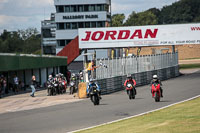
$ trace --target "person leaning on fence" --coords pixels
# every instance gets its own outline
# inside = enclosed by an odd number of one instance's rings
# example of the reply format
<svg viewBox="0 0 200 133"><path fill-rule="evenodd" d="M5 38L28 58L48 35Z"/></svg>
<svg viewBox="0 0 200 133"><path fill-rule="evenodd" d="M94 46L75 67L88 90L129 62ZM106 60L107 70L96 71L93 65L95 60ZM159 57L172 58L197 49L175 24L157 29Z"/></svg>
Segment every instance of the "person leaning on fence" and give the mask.
<svg viewBox="0 0 200 133"><path fill-rule="evenodd" d="M31 81L31 85L30 86L32 90L32 94L31 92L30 96L34 97L35 91L36 91L35 87L37 86L36 78L33 74Z"/></svg>
<svg viewBox="0 0 200 133"><path fill-rule="evenodd" d="M88 65L87 70L89 79L91 76L91 72L95 70L95 69L99 67L98 65L97 67L94 61L91 61Z"/></svg>

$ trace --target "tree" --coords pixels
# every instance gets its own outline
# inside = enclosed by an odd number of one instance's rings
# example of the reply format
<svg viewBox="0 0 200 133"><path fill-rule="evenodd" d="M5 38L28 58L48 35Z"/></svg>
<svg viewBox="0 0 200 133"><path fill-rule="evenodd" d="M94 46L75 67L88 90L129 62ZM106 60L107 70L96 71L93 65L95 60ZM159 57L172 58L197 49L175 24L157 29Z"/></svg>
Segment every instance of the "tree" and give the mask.
<svg viewBox="0 0 200 133"><path fill-rule="evenodd" d="M126 22L125 23L126 26L134 26L149 25L153 25L158 24L158 18L150 11L144 11L146 12L142 12L138 13L132 12L131 16L130 14Z"/></svg>
<svg viewBox="0 0 200 133"><path fill-rule="evenodd" d="M112 17L112 27L116 27L123 26L124 18L125 20L125 15L123 14L114 14Z"/></svg>
<svg viewBox="0 0 200 133"><path fill-rule="evenodd" d="M176 2L169 6L166 6L161 9L161 14L159 18L159 22L166 24L182 23L199 22L200 12L200 1L196 0L181 0L177 2Z"/></svg>
<svg viewBox="0 0 200 133"><path fill-rule="evenodd" d="M5 30L4 31L0 36L0 52L7 53L24 53L28 54L33 53L36 51L40 50L40 36L38 36L38 32L36 28L29 28L25 30L20 30L12 32L9 32Z"/></svg>

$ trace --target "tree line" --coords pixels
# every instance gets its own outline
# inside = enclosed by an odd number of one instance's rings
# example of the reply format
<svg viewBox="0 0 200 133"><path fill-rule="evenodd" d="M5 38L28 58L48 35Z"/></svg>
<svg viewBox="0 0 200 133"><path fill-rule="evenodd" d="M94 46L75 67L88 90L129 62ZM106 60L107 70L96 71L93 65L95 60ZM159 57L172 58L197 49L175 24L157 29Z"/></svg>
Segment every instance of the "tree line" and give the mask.
<svg viewBox="0 0 200 133"><path fill-rule="evenodd" d="M12 31L12 32L5 30L3 32L0 36L0 53L16 53L33 54L40 54L41 44L41 38L39 33L36 28L29 28L25 30Z"/></svg>
<svg viewBox="0 0 200 133"><path fill-rule="evenodd" d="M153 8L149 9L145 11L137 13L134 11L130 14L126 20L125 19L125 15L123 14L114 14L112 17L112 25L113 27L124 26L132 26L151 25L171 24L191 23L192 22L200 22L200 0L181 0L179 1L172 4L173 5L165 6L161 9Z"/></svg>

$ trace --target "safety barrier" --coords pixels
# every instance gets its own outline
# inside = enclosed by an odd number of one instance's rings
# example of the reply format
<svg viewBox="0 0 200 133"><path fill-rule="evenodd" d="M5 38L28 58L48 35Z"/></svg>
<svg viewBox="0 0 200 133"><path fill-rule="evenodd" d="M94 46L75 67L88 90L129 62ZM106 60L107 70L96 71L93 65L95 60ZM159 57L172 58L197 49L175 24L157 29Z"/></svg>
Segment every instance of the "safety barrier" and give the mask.
<svg viewBox="0 0 200 133"><path fill-rule="evenodd" d="M150 84L151 80L152 80L152 76L156 74L159 78L160 80L164 80L172 78L179 76L179 65L171 67L155 70L149 71L136 73L132 74L132 77L136 80L137 84L136 86L138 86ZM123 84L124 83L126 79L126 75L122 75L124 76L118 76L110 78L102 79L97 80L98 85L101 87L102 93L103 94L108 94L119 91L124 89Z"/></svg>

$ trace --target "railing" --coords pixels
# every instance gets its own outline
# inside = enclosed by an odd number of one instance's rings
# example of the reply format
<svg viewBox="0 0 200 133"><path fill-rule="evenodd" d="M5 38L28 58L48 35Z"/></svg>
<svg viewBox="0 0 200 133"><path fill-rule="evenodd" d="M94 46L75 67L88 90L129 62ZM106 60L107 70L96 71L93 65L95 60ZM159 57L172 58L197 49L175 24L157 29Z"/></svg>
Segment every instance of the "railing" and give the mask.
<svg viewBox="0 0 200 133"><path fill-rule="evenodd" d="M154 55L136 56L123 58L107 59L97 59L96 62L97 67L98 65L99 67L100 63L105 65L108 67L103 67L103 66L96 69L96 79L112 78L113 77L127 75L127 74L131 74L143 72L155 70L172 67L178 65L178 52L174 53L158 54Z"/></svg>

